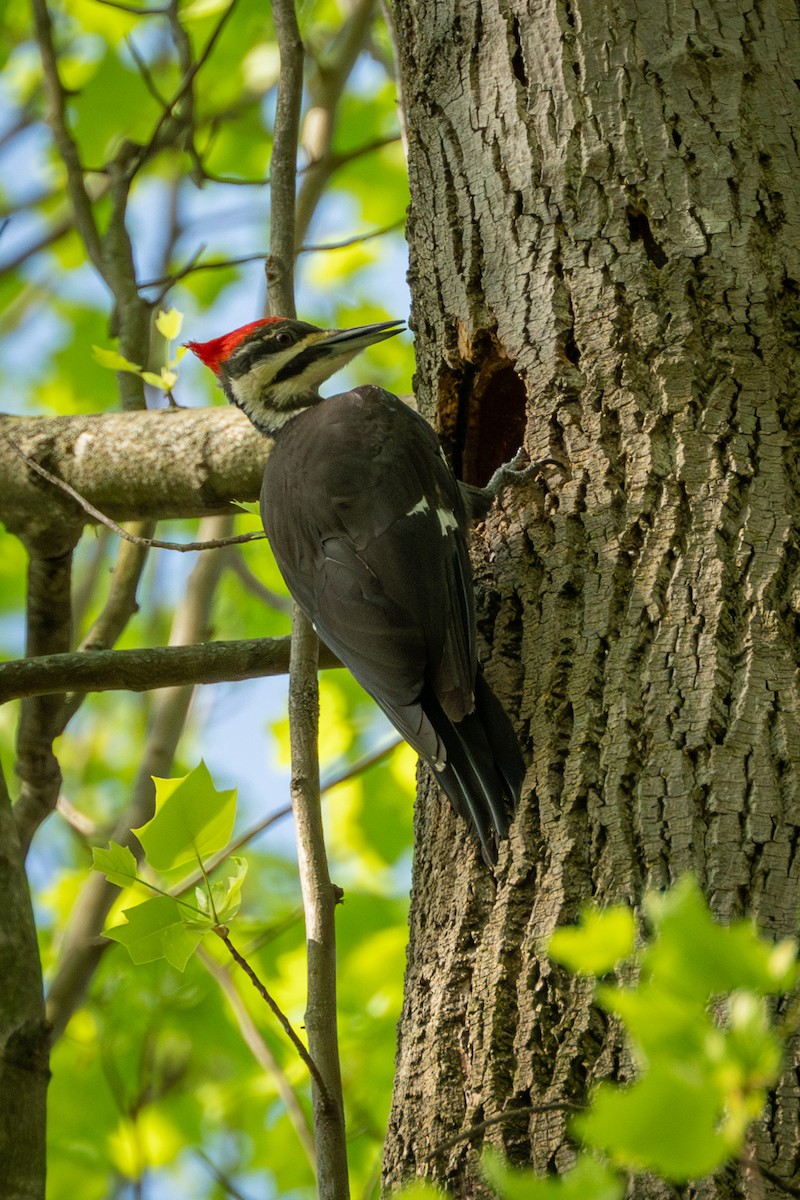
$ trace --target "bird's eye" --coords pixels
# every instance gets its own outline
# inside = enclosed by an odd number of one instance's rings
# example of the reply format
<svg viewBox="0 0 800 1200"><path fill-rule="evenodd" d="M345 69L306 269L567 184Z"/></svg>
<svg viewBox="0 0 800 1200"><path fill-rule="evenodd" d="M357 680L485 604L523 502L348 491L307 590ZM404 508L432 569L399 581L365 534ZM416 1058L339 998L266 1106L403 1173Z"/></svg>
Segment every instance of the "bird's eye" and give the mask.
<svg viewBox="0 0 800 1200"><path fill-rule="evenodd" d="M287 331L283 331L276 334L275 341L278 346L285 347L293 344L294 338L291 332Z"/></svg>

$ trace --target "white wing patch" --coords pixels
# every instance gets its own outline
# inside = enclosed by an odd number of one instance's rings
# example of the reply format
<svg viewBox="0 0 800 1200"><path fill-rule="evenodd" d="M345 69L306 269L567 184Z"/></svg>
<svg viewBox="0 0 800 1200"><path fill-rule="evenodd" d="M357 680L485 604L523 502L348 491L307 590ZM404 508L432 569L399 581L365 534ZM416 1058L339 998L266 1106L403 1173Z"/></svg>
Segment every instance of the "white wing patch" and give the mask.
<svg viewBox="0 0 800 1200"><path fill-rule="evenodd" d="M458 519L450 509L438 508L436 513L442 536L446 537L448 533L459 528ZM423 495L419 501L411 507L405 515L409 517L427 514L430 510L430 505L427 498Z"/></svg>
<svg viewBox="0 0 800 1200"><path fill-rule="evenodd" d="M439 522L442 536L447 536L448 532L458 529L458 521L455 515L451 510L443 509L437 509L437 515Z"/></svg>

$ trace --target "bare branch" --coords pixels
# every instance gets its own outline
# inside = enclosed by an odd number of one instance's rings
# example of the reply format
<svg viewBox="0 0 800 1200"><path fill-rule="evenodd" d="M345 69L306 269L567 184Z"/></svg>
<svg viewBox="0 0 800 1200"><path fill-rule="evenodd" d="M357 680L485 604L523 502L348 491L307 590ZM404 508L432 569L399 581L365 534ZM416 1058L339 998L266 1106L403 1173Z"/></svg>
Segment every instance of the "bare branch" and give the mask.
<svg viewBox="0 0 800 1200"><path fill-rule="evenodd" d="M273 4L273 16L280 55L280 73L272 155L270 165L271 215L270 226L270 253L267 262L268 304L272 315L295 316L294 285L296 164L299 126L302 98L304 61L304 48L300 37L293 0L280 0Z"/></svg>
<svg viewBox="0 0 800 1200"><path fill-rule="evenodd" d="M231 0L221 15L203 50L198 58L185 73L180 86L170 102L168 102L159 118L147 144L138 150L134 171L140 169L162 143L162 133L167 122L174 119L175 109L190 94L195 77L208 60L222 32L237 4L237 0ZM170 7L168 14L173 11ZM181 121L182 126L186 123Z"/></svg>
<svg viewBox="0 0 800 1200"><path fill-rule="evenodd" d="M148 65L138 50L133 38L129 36L125 40L126 45L136 65L146 89L160 107L165 106L168 102L158 89ZM108 2L108 0L96 0L96 2Z"/></svg>
<svg viewBox="0 0 800 1200"><path fill-rule="evenodd" d="M44 655L0 663L0 704L25 697L44 696L67 692L78 694L117 690L140 692L187 685L226 682L289 673L291 639L287 637L212 642L175 646L125 650L96 650ZM332 653L325 651L320 658L320 665L326 669L341 665Z"/></svg>
<svg viewBox="0 0 800 1200"><path fill-rule="evenodd" d="M227 970L220 966L201 945L198 949L198 957L225 995L232 1009L244 1041L261 1068L273 1077L291 1122L313 1170L316 1170L316 1156L312 1132L290 1081L257 1028L247 1007Z"/></svg>
<svg viewBox="0 0 800 1200"><path fill-rule="evenodd" d="M223 269L265 259L265 252L260 252L236 258L219 260L203 263L197 261L205 249L205 245L201 245L194 253L185 266L181 268L173 274L141 282L139 286L143 288L167 286L167 288L171 287L177 282L191 273L202 271Z"/></svg>
<svg viewBox="0 0 800 1200"><path fill-rule="evenodd" d="M59 152L67 171L67 184L78 230L91 260L100 274L104 276L103 250L100 236L94 221L91 200L85 186L84 174L77 147L68 126L66 112L66 96L58 70L58 63L54 45L52 23L46 0L32 0L37 38L43 67L45 92L48 108L48 120Z"/></svg>
<svg viewBox="0 0 800 1200"><path fill-rule="evenodd" d="M26 454L72 487L99 510L116 521L200 516L229 511L233 500L256 501L270 444L235 407L202 409L168 409L138 413L112 413L53 418L14 418L0 416L0 430ZM57 554L76 541L87 518L83 509L34 473L0 436L0 520L28 546L45 555Z"/></svg>
<svg viewBox="0 0 800 1200"><path fill-rule="evenodd" d="M311 126L306 122L303 143L311 158L298 196L296 239L298 243L303 241L325 185L338 164L332 153L337 108L346 84L357 58L364 46L373 16L375 0L357 0L348 18L336 36L323 64L312 74L309 83L314 120Z"/></svg>
<svg viewBox="0 0 800 1200"><path fill-rule="evenodd" d="M292 802L295 818L306 930L308 988L306 1027L310 1052L319 1069L312 1083L314 1130L318 1161L317 1183L320 1200L350 1200L343 1103L337 1032L336 993L335 909L339 894L329 879L321 816L318 751L318 686L317 675L318 641L307 617L295 602L292 623L292 665L289 684L289 713L292 772ZM278 98L270 172L271 186L270 256L267 263L268 307L273 315L295 316L293 275L297 237L295 206L297 143L302 93L304 52L298 29L294 0L273 0L272 9L280 55Z"/></svg>
<svg viewBox="0 0 800 1200"><path fill-rule="evenodd" d="M323 1095L328 1099L326 1085L315 1062L288 1019L257 975L247 960L240 954L231 941L226 927L218 927L215 931L223 942L234 960L247 976L259 994L278 1020Z"/></svg>
<svg viewBox="0 0 800 1200"><path fill-rule="evenodd" d="M196 1148L194 1152L199 1161L204 1165L214 1180L222 1190L225 1195L231 1197L231 1200L247 1200L243 1193L236 1187L228 1177L210 1158L203 1150Z"/></svg>
<svg viewBox="0 0 800 1200"><path fill-rule="evenodd" d="M66 204L63 208L67 211L67 215L57 220L36 240L20 251L12 258L0 264L0 276L14 272L23 264L73 231L75 227L75 216ZM95 175L85 185L90 202L93 205L107 194L110 184L107 178ZM43 196L30 203L36 204L47 201L50 196Z"/></svg>
<svg viewBox="0 0 800 1200"><path fill-rule="evenodd" d="M22 704L17 739L16 771L23 783L15 811L31 814L33 819L17 827L23 854L27 853L33 831L55 808L61 786L61 771L53 750L53 742L59 731L59 714L64 697L57 695L28 697ZM49 558L31 557L28 569L26 654L32 656L63 652L69 648L71 636L71 579L72 549L58 556Z"/></svg>
<svg viewBox="0 0 800 1200"><path fill-rule="evenodd" d="M321 252L337 250L380 237L403 227L405 223L404 218L388 225L363 234L359 234L343 240L331 243L302 245L298 250L298 254L302 253Z"/></svg>
<svg viewBox="0 0 800 1200"><path fill-rule="evenodd" d="M4 438L11 448L39 475L50 483L56 486L78 503L89 516L128 542L141 547L163 549L185 553L226 547L264 539L265 533L258 531L202 542L176 543L132 534L98 509L69 484L43 467L35 460L26 455L16 443L4 433L0 432L0 437Z"/></svg>
<svg viewBox="0 0 800 1200"><path fill-rule="evenodd" d="M238 577L244 588L259 599L267 606L288 616L291 612L291 602L289 598L274 591L262 583L249 568L239 552L229 554L226 563L227 567Z"/></svg>

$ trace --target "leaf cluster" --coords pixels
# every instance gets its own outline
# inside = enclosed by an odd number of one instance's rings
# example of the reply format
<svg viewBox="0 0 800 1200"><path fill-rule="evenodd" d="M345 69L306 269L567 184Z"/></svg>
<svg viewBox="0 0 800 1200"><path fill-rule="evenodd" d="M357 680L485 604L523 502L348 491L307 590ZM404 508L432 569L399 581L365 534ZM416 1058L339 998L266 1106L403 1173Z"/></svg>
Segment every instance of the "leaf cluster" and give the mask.
<svg viewBox="0 0 800 1200"><path fill-rule="evenodd" d="M572 971L589 976L608 976L614 971L636 983L598 983L596 1002L621 1023L635 1066L635 1077L626 1084L599 1083L586 1110L572 1121L572 1133L583 1147L573 1168L561 1176L542 1178L506 1166L496 1155L485 1157L486 1175L502 1200L563 1200L579 1196L587 1200L620 1200L626 1191L623 1172L650 1172L679 1185L712 1173L742 1153L749 1127L762 1111L768 1090L777 1081L792 1020L776 1023L774 998L795 990L799 974L795 942L774 943L760 936L751 922L715 923L695 879L687 875L667 892L649 894L642 905L649 929L637 946L634 914L629 908L587 909L577 926L558 929L549 941L549 954Z"/></svg>

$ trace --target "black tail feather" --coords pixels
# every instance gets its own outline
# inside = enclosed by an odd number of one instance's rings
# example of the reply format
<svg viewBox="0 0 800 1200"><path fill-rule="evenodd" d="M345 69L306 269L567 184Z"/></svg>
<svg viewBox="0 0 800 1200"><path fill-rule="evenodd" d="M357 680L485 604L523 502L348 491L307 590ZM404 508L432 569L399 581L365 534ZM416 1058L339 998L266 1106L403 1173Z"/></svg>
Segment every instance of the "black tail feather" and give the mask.
<svg viewBox="0 0 800 1200"><path fill-rule="evenodd" d="M508 715L479 670L476 678L474 711L458 723L450 722L435 697L423 695L422 707L445 747L447 761L442 769L432 764L437 779L456 810L477 832L484 860L492 866L497 860L497 843L508 835L509 825L519 801L525 766L519 745Z"/></svg>

